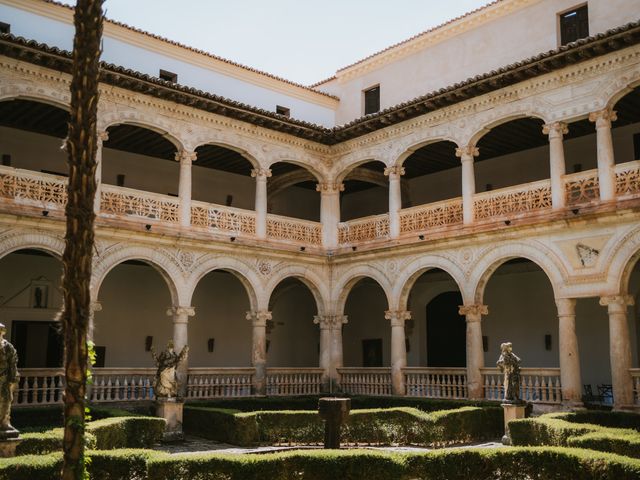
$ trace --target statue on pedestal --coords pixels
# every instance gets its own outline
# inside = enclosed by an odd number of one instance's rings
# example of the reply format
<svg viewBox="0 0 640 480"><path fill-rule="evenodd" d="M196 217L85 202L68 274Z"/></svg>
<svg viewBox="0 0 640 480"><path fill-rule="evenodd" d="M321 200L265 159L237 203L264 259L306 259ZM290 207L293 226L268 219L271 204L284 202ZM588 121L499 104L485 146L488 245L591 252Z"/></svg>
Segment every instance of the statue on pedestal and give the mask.
<svg viewBox="0 0 640 480"><path fill-rule="evenodd" d="M511 403L515 404L522 403L520 396L520 386L521 382L520 365L521 359L512 352L512 343L509 342L501 344L501 354L497 362L497 366L504 376L503 382L504 392L504 403Z"/></svg>
<svg viewBox="0 0 640 480"><path fill-rule="evenodd" d="M153 385L156 399L176 398L178 394L178 381L176 373L176 369L181 362L185 360L188 354L188 346L184 346L181 352L178 355L174 350L174 346L173 341L169 340L166 350L157 355L151 346L151 352L154 360L157 366L156 376Z"/></svg>
<svg viewBox="0 0 640 480"><path fill-rule="evenodd" d="M6 326L0 323L0 440L18 437L19 433L10 423L10 415L14 392L18 384L19 376L17 368L18 358L16 350L13 345L4 338L6 331Z"/></svg>

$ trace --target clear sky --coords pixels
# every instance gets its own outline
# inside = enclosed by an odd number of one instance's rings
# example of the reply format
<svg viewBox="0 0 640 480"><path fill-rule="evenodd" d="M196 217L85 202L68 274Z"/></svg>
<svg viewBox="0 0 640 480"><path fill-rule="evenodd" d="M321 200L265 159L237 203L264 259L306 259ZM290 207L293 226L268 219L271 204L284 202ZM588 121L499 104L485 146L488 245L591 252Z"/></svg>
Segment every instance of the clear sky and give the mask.
<svg viewBox="0 0 640 480"><path fill-rule="evenodd" d="M336 70L375 52L485 4L488 0L326 0L318 1L294 0L106 0L105 7L107 17L261 70L304 84L311 84L333 75ZM66 4L75 5L74 0L63 0Z"/></svg>

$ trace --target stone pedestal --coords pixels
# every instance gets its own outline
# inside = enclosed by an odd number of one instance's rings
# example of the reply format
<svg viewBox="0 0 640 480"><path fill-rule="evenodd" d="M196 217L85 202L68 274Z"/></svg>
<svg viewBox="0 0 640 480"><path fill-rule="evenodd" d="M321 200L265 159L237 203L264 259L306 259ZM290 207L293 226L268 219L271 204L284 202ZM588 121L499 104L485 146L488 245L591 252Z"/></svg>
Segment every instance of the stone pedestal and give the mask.
<svg viewBox="0 0 640 480"><path fill-rule="evenodd" d="M505 445L511 445L511 441L508 424L512 420L525 418L525 414L526 404L524 403L506 403L501 405L503 407L504 415L505 434L502 438L502 443Z"/></svg>
<svg viewBox="0 0 640 480"><path fill-rule="evenodd" d="M340 449L340 444L341 426L348 417L350 410L351 402L349 398L320 398L318 406L319 415L325 422L325 426L324 449Z"/></svg>
<svg viewBox="0 0 640 480"><path fill-rule="evenodd" d="M183 416L183 409L184 401L173 398L161 399L156 400L156 416L163 418L166 420L165 432L163 436L163 441L170 442L180 441L184 440L184 435L182 430Z"/></svg>
<svg viewBox="0 0 640 480"><path fill-rule="evenodd" d="M0 431L0 458L12 457L16 456L15 455L17 445L23 440L19 436L19 431L14 428L9 430Z"/></svg>

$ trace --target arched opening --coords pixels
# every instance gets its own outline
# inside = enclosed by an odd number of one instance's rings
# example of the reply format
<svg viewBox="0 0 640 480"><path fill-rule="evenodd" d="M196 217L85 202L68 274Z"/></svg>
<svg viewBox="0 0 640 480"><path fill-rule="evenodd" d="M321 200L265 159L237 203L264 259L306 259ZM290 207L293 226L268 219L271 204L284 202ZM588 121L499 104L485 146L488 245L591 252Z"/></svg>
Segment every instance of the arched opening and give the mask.
<svg viewBox="0 0 640 480"><path fill-rule="evenodd" d="M286 162L277 162L270 167L272 174L268 181L268 198L267 207L268 213L314 221L320 221L320 193L316 191L318 180L311 172L300 166Z"/></svg>
<svg viewBox="0 0 640 480"><path fill-rule="evenodd" d="M388 178L384 175L385 165L382 161L370 161L357 166L347 173L343 181L344 189L341 193L340 203L341 211L340 217L343 222L357 218L386 213L389 209L388 184Z"/></svg>
<svg viewBox="0 0 640 480"><path fill-rule="evenodd" d="M313 321L318 312L316 300L309 287L300 279L293 277L288 277L280 282L273 291L269 303L272 319L267 322L267 367L318 367L319 349L319 328Z"/></svg>
<svg viewBox="0 0 640 480"><path fill-rule="evenodd" d="M145 127L131 124L120 124L111 126L107 129L108 139L103 142L102 165L102 183L178 197L179 173L180 164L176 160L177 147L166 135Z"/></svg>
<svg viewBox="0 0 640 480"><path fill-rule="evenodd" d="M0 321L8 328L6 337L14 346L18 352L18 368L57 368L62 366L63 352L63 341L57 316L62 304L61 282L62 266L60 260L48 252L34 249L22 249L9 254L0 259Z"/></svg>
<svg viewBox="0 0 640 480"><path fill-rule="evenodd" d="M195 316L189 320L189 366L194 367L243 367L251 365L252 334L252 324L246 319L246 312L251 309L248 294L243 284L233 273L222 270L214 270L205 275L199 282L194 292L191 304L195 309Z"/></svg>
<svg viewBox="0 0 640 480"><path fill-rule="evenodd" d="M617 164L636 160L640 160L640 86L637 86L615 103L613 107L617 115L617 120L612 123L612 132L615 160Z"/></svg>
<svg viewBox="0 0 640 480"><path fill-rule="evenodd" d="M62 108L38 101L25 99L14 99L0 102L0 152L2 165L10 167L63 176L67 176L66 152L61 149L62 141L67 135L69 113Z"/></svg>
<svg viewBox="0 0 640 480"><path fill-rule="evenodd" d="M237 151L219 145L205 144L196 148L197 157L192 167L192 199L194 200L250 210L255 209L255 181L251 176L251 172L254 166L247 158Z"/></svg>
<svg viewBox="0 0 640 480"><path fill-rule="evenodd" d="M119 264L109 271L100 286L99 299L102 309L94 314L94 341L98 358L96 367L151 367L155 365L150 350L151 345L158 352L164 350L168 340L173 339L173 330L172 317L167 315L167 307L172 306L172 298L166 281L157 270L145 261L137 260L128 260Z"/></svg>
<svg viewBox="0 0 640 480"><path fill-rule="evenodd" d="M351 288L346 299L344 311L348 318L348 322L343 328L343 362L345 367L386 367L390 366L391 334L390 321L385 319L385 312L388 308L387 297L382 287L373 279L365 277L358 280Z"/></svg>

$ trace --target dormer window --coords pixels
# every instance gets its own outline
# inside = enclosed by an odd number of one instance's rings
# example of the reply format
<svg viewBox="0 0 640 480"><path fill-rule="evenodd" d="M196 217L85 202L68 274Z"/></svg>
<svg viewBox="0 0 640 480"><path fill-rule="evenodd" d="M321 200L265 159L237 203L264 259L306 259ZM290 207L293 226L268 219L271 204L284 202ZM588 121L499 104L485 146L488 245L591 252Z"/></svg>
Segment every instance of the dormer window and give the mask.
<svg viewBox="0 0 640 480"><path fill-rule="evenodd" d="M589 36L588 13L587 5L582 6L563 13L559 15L561 46Z"/></svg>
<svg viewBox="0 0 640 480"><path fill-rule="evenodd" d="M10 34L10 24L2 22L0 22L0 34Z"/></svg>
<svg viewBox="0 0 640 480"><path fill-rule="evenodd" d="M289 108L278 105L276 107L276 113L280 115L282 115L286 117L290 117L290 110Z"/></svg>
<svg viewBox="0 0 640 480"><path fill-rule="evenodd" d="M363 91L364 103L364 114L366 115L378 112L380 109L380 87L381 86L377 85L373 87Z"/></svg>
<svg viewBox="0 0 640 480"><path fill-rule="evenodd" d="M178 81L178 75L175 73L168 71L160 69L159 74L159 78L165 81L166 81L173 83L177 83Z"/></svg>

